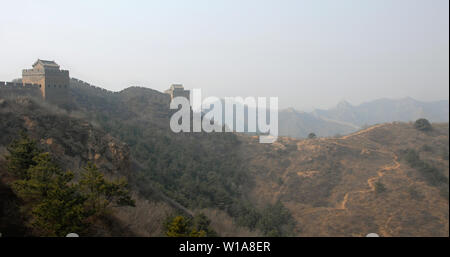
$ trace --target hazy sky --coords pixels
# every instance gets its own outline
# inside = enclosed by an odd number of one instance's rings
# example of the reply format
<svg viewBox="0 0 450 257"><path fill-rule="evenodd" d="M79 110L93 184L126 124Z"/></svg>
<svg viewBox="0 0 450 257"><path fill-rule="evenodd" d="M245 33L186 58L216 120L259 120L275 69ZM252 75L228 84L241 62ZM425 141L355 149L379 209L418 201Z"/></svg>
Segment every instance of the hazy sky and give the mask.
<svg viewBox="0 0 450 257"><path fill-rule="evenodd" d="M188 88L202 88L204 94L216 96L278 96L280 107L293 107L303 110L315 107L327 108L344 99L354 104L382 97L399 98L409 96L424 101L448 99L449 89L449 0L358 0L282 1L243 0L117 1L40 1L0 0L0 80L10 80L21 76L21 69L30 67L37 58L55 60L74 77L111 90L119 90L132 85L146 86L161 91L173 83L182 83Z"/></svg>

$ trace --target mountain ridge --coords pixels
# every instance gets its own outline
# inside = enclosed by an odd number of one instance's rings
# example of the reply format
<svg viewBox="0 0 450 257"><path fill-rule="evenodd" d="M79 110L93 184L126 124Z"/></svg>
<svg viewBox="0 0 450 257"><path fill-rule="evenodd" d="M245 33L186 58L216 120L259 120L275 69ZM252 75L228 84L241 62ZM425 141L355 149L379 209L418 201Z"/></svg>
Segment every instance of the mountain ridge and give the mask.
<svg viewBox="0 0 450 257"><path fill-rule="evenodd" d="M279 123L281 136L289 136L299 138L305 138L308 134L312 132L321 137L330 137L338 135L351 133L363 127L388 122L401 121L405 122L414 121L420 118L426 118L433 122L448 122L449 108L449 101L447 100L424 102L416 100L410 97L398 99L381 98L369 102L365 102L355 106L346 101L341 101L334 107L327 110L316 109L311 112L293 112L298 114L293 116L292 108L280 110L279 115L281 122ZM311 122L310 126L298 125L306 123L307 119ZM316 117L315 123L310 116ZM322 129L327 127L327 130Z"/></svg>

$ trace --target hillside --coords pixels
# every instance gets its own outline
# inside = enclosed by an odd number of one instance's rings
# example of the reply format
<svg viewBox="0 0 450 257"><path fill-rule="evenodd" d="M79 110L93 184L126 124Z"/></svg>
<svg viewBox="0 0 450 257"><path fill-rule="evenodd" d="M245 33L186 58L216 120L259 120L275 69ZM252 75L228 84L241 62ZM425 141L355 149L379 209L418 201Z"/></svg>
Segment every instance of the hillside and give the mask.
<svg viewBox="0 0 450 257"><path fill-rule="evenodd" d="M190 215L195 213L185 208L189 207L207 213L211 218L212 226L221 227L221 235L255 235L259 234L236 226L224 210L234 204L240 203L239 185L245 181L245 175L238 177L229 176L235 172L231 167L239 165L239 161L230 164L220 163L220 158L228 155L221 153L226 145L233 144L233 140L229 140L231 135L216 137L205 134L193 137L175 136L170 140L170 132L166 130L166 123L158 122L158 117L151 108L150 111L134 112L133 108L140 110L136 105L145 104L147 101L136 101L135 97L151 97L155 95L150 91L140 92L138 87L121 92L121 98L112 99L101 95L100 100L111 101L103 110L103 101L91 100L92 104L83 105L83 101L75 100L71 106L72 110L68 111L24 97L1 99L1 125L0 150L1 172L6 184L10 181L4 167L5 163L6 146L23 130L40 142L40 148L52 153L60 166L77 172L89 161L95 163L106 176L126 177L132 186L137 204L135 208L122 208L116 210L115 220L124 222L133 234L148 236L163 236L162 225L167 217L176 213ZM93 96L74 89L74 94L78 93L83 99ZM115 232L105 228L99 235L106 235ZM112 133L124 139L128 144L112 136ZM115 101L131 101L127 106ZM213 151L209 150L217 143L223 147L218 147ZM231 151L225 151L229 153L227 159L233 159ZM203 138L198 145L193 144L199 138ZM197 148L196 152L189 151L190 147ZM159 92L156 96L165 96ZM98 117L108 117L105 120Z"/></svg>
<svg viewBox="0 0 450 257"><path fill-rule="evenodd" d="M75 84L70 90L72 102L61 109L23 97L0 100L0 131L0 155L5 156L5 146L23 129L40 142L40 146L54 154L61 165L76 171L88 161L94 161L105 175L112 177L123 176L129 180L137 207L118 208L112 220L100 226L97 235L133 235L154 236L163 235L162 224L167 217L176 213L192 214L202 212L209 216L213 228L222 236L266 235L297 236L362 236L370 232L376 232L384 236L427 236L448 235L448 124L433 123L433 131L423 132L416 130L411 123L380 124L344 137L301 140L281 137L275 144L259 144L256 137L231 133L213 134L202 133L188 134L174 134L168 128L170 113L167 95L150 89L134 87L116 93ZM9 202L18 203L7 187L9 178L5 173L3 156L0 161L1 187ZM13 231L24 231L19 218Z"/></svg>
<svg viewBox="0 0 450 257"><path fill-rule="evenodd" d="M12 177L6 171L5 163L6 147L22 130L38 141L40 149L51 153L58 165L66 169L74 171L76 175L89 162L96 164L102 173L111 178L126 177L132 186L132 195L136 202L136 207L128 207L116 208L112 216L97 225L95 235L102 236L160 236L164 235L163 224L166 218L177 213L182 213L186 215L195 214L181 205L175 200L166 196L163 192L174 193L176 192L157 188L159 184L151 185L144 176L146 172L143 164L138 161L140 155L132 156L129 146L107 133L94 121L88 122L89 113L79 111L71 112L24 97L18 97L10 99L0 99L0 163L0 186L2 201L0 208L0 228L5 236L12 235L26 235L30 233L25 226L25 218L20 215L19 210L21 204L9 187ZM244 228L240 228L233 224L229 215L217 209L211 208L202 210L211 217L212 226L221 228L221 235L257 235L257 232L251 232ZM210 206L197 205L198 209ZM168 157L162 155L157 158L164 159ZM157 137L152 140L165 140Z"/></svg>
<svg viewBox="0 0 450 257"><path fill-rule="evenodd" d="M449 172L448 151L449 147L448 124L433 124L433 131L426 133L417 130L409 123L395 123L374 126L350 135L339 138L302 140L283 138L273 145L260 145L255 139L247 141L242 150L243 154L247 153L250 170L255 178L256 184L251 193L254 202L282 201L289 209L297 221L297 229L302 236L363 236L371 231L384 236L449 236L448 205L448 180ZM416 150L422 159L436 169L424 171L437 173L432 178L422 170L413 167L407 162L406 150Z"/></svg>
<svg viewBox="0 0 450 257"><path fill-rule="evenodd" d="M19 214L20 202L10 189L9 185L13 178L6 171L6 162L5 157L7 153L6 147L13 139L17 138L20 131L25 131L31 137L38 140L40 150L52 153L53 159L59 166L65 169L74 171L77 176L80 171L89 161L97 165L102 173L109 178L129 177L130 171L129 149L126 145L83 120L71 117L65 112L53 106L38 103L31 99L21 97L11 100L0 99L0 146L0 182L2 186L3 196L1 209L5 219L11 218L18 219L15 226L2 231L5 235L12 234L21 235L17 231L27 231L23 228L25 223L24 217ZM113 215L109 219L97 224L96 235L135 235ZM2 228L8 225L8 221L4 221L0 224ZM28 231L23 233L32 233Z"/></svg>

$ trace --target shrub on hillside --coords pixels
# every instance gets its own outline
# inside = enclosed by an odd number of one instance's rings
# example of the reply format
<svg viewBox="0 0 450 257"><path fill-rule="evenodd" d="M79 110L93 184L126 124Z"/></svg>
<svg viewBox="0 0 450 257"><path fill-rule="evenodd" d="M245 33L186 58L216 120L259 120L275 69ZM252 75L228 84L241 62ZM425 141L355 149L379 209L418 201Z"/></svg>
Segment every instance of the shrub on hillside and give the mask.
<svg viewBox="0 0 450 257"><path fill-rule="evenodd" d="M432 127L429 121L426 119L425 119L422 118L415 121L414 126L417 130L424 131L429 131L433 128Z"/></svg>
<svg viewBox="0 0 450 257"><path fill-rule="evenodd" d="M382 193L386 191L386 187L380 182L378 181L374 184L375 188L375 192L378 194Z"/></svg>
<svg viewBox="0 0 450 257"><path fill-rule="evenodd" d="M210 220L204 214L200 213L192 218L179 215L174 217L168 217L164 223L164 227L166 231L166 235L169 237L213 237L218 235L210 226Z"/></svg>
<svg viewBox="0 0 450 257"><path fill-rule="evenodd" d="M309 139L312 139L317 138L317 137L315 133L309 133L308 136Z"/></svg>
<svg viewBox="0 0 450 257"><path fill-rule="evenodd" d="M432 165L426 162L421 159L419 154L414 150L413 149L409 149L404 152L404 157L407 162L411 167L416 169L424 176L428 183L435 186L442 184L447 184L448 186L448 178L442 174L442 173L439 169Z"/></svg>

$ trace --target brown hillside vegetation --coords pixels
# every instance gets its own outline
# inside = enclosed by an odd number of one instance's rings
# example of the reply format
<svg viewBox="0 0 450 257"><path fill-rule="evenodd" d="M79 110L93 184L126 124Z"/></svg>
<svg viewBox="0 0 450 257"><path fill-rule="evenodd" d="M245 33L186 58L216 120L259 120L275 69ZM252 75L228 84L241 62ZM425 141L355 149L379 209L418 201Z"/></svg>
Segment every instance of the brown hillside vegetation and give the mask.
<svg viewBox="0 0 450 257"><path fill-rule="evenodd" d="M386 236L449 236L448 215L449 139L448 124L433 124L430 131L420 131L411 123L394 123L377 125L341 138L318 138L302 140L282 137L274 144L260 144L258 138L245 135L221 134L189 135L169 133L166 129L168 115L160 115L161 106L156 110L150 108L147 114L133 113L133 103L121 104L114 102L106 104L105 111L101 111L102 101L94 101L90 110L86 104L76 112L69 112L28 99L20 98L0 101L0 192L0 227L4 235L28 235L24 217L19 212L21 203L10 189L11 178L7 173L5 164L6 146L23 130L38 141L40 148L51 153L60 165L77 173L88 161L95 163L107 177L127 177L137 206L119 208L106 220L99 221L92 236L164 236L163 223L167 217L179 213L180 209L193 214L201 212L211 218L211 226L221 236L252 236L265 235L259 229L264 227L260 225L293 217L296 223L276 224L276 228L286 236L363 236L373 232ZM86 119L87 114L96 113L104 118ZM281 202L289 211L287 216L283 208L272 208ZM138 124L148 124L145 128Z"/></svg>
<svg viewBox="0 0 450 257"><path fill-rule="evenodd" d="M26 217L21 216L20 209L22 204L12 190L10 185L14 178L7 172L5 155L9 155L6 147L22 130L37 141L40 149L50 152L59 166L74 171L77 177L79 172L88 161L97 165L102 173L109 178L117 178L124 177L129 180L133 194L132 198L136 201L136 207L127 207L115 208L114 212L106 220L100 220L96 223L90 236L164 236L163 223L168 216L180 213L174 201L155 189L152 195L141 196L137 185L133 182L133 178L137 173L139 169L132 157L128 145L107 133L102 128L76 116L85 116L81 114L70 114L56 107L45 104L26 97L19 97L12 99L0 99L0 163L0 232L5 236L20 236L33 235L26 227ZM223 236L231 236L258 235L256 231L249 232L247 228L237 226L230 216L217 209L202 210L211 220L211 226ZM161 122L162 126L166 124Z"/></svg>
<svg viewBox="0 0 450 257"><path fill-rule="evenodd" d="M326 138L302 140L287 138L280 138L277 143L270 145L259 144L256 138L241 138L249 143L243 144L242 153L247 156L250 171L254 177L256 183L250 194L252 199L259 203L281 201L290 209L297 223L297 233L301 236L363 236L372 232L385 236L449 236L448 192L449 160L448 162L449 129L448 124L433 124L433 130L425 133L415 129L412 123L393 123L377 125L341 138ZM414 150L419 153L420 159L434 166L443 176L441 182L432 183L416 168L411 167L405 159L405 150Z"/></svg>

